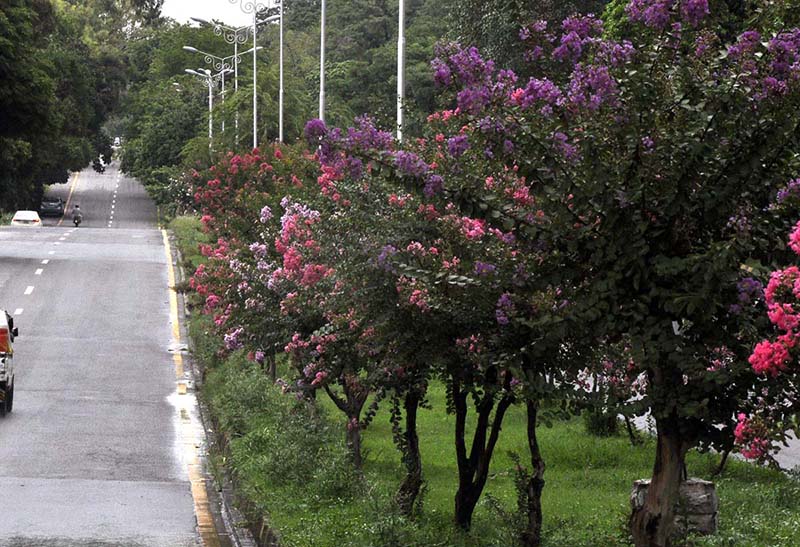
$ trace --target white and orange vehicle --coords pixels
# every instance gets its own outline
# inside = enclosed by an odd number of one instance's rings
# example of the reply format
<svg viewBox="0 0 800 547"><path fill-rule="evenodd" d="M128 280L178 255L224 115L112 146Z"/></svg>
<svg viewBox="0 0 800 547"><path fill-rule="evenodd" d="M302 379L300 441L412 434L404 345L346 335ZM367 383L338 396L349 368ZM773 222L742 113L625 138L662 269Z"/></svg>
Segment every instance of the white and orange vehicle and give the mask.
<svg viewBox="0 0 800 547"><path fill-rule="evenodd" d="M12 345L15 337L18 335L18 330L14 325L13 318L6 312L0 309L0 417L4 416L12 411L14 391L14 378L13 349Z"/></svg>

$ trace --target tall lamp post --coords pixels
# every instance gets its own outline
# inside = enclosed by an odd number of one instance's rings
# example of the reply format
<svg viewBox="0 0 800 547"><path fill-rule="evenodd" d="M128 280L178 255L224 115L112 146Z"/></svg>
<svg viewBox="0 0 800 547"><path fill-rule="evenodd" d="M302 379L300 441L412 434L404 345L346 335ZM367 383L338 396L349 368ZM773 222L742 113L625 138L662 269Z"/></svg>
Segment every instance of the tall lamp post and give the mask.
<svg viewBox="0 0 800 547"><path fill-rule="evenodd" d="M234 45L234 91L238 91L238 67L240 56L238 49L239 45L246 43L251 28L250 26L234 27L229 27L219 23L213 23L201 18L191 17L190 19L202 25L208 25L213 26L214 35L221 36L229 44ZM238 145L239 139L239 114L238 107L235 116L235 141Z"/></svg>
<svg viewBox="0 0 800 547"><path fill-rule="evenodd" d="M252 14L253 47L256 48L257 44L257 29L259 25L279 20L280 24L281 46L283 31L282 25L283 21L283 8L280 0L272 0L269 2L262 2L255 0L229 0L232 4L240 1L240 9L247 14ZM257 59L256 52L254 49L253 54L253 148L257 148ZM279 141L283 139L282 130L282 125L283 67L281 61L280 71L279 94ZM268 17L259 21L258 18L259 14L274 6L280 6L280 14ZM280 56L282 62L282 50Z"/></svg>
<svg viewBox="0 0 800 547"><path fill-rule="evenodd" d="M225 89L225 76L226 72L230 72L232 65L234 68L234 91L238 90L238 65L241 61L241 55L250 53L251 49L241 53L235 52L233 56L222 57L206 52L190 46L183 46L183 50L203 55L206 64L211 64L214 70L221 71L221 91L224 105ZM236 137L238 142L238 112L237 110L236 123ZM221 124L221 129L224 134L225 129L225 122L223 117ZM260 46L255 49L262 49Z"/></svg>
<svg viewBox="0 0 800 547"><path fill-rule="evenodd" d="M402 142L403 138L404 111L405 93L405 0L399 0L399 17L398 40L397 67L397 125L396 132L398 142Z"/></svg>
<svg viewBox="0 0 800 547"><path fill-rule="evenodd" d="M189 69L185 69L186 73L202 78L208 86L208 99L209 121L208 128L209 148L210 152L213 148L213 91L215 79L224 77L225 73L230 72L230 69L222 69L218 74L212 74L211 70L201 68L197 70Z"/></svg>
<svg viewBox="0 0 800 547"><path fill-rule="evenodd" d="M326 11L326 0L321 0L320 36L320 79L319 102L319 119L324 122L325 118L325 33Z"/></svg>

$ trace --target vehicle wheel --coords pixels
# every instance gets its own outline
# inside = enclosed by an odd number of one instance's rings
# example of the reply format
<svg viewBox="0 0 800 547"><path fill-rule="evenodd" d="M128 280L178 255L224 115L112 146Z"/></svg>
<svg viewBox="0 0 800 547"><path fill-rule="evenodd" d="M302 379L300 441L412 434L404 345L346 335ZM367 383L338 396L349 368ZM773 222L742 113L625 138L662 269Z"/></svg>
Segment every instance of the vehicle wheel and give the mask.
<svg viewBox="0 0 800 547"><path fill-rule="evenodd" d="M1 403L0 404L0 417L4 417L6 414L8 406L7 399L7 398Z"/></svg>
<svg viewBox="0 0 800 547"><path fill-rule="evenodd" d="M6 399L6 410L8 413L12 413L14 394L14 388L13 385L11 389L8 393Z"/></svg>

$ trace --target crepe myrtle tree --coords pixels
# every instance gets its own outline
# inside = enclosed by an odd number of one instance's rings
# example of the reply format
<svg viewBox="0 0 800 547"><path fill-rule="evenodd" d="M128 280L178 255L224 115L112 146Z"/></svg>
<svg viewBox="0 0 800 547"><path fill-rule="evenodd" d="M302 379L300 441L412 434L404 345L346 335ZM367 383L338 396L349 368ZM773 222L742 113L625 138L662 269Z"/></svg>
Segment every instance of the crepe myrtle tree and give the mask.
<svg viewBox="0 0 800 547"><path fill-rule="evenodd" d="M776 185L784 180L796 144L800 32L791 29L765 38L755 29L745 32L732 44L721 44L713 30L702 25L709 8L704 1L662 1L632 0L626 10L638 30L629 42L610 44L598 38L599 21L574 18L563 25L560 37L551 35L540 22L524 30L523 36L531 46L529 57L549 78L536 78L508 94L506 116L494 114L514 126L507 140L527 162L524 172L539 183L540 194L551 201L553 240L573 266L583 271L593 290L574 305L582 310L585 327L596 339L629 339L633 361L647 377L646 398L656 423L657 445L651 483L643 506L632 511L630 526L635 545L669 545L676 500L689 448L718 439L716 424L730 420L731 399L746 396L730 387L753 379L742 366L739 317L729 313L729 292L740 279L740 266L758 250L750 229L751 219L766 206ZM710 364L729 352L738 365L719 378ZM485 103L471 101L461 107L480 115ZM474 87L469 94L458 93L460 102L478 95Z"/></svg>
<svg viewBox="0 0 800 547"><path fill-rule="evenodd" d="M328 189L332 196L340 195L353 179L362 179L363 196L349 200L348 217L371 195L367 208L382 219L373 226L403 226L391 233L372 231L374 260L385 271L397 296L396 308L414 319L383 332L388 348L403 348L408 336L429 350L430 362L421 361L419 353L398 349L419 374L440 376L447 388L448 410L456 414L455 443L460 482L455 496L455 521L467 529L486 482L505 414L512 404L523 402L528 407L530 444L537 471L528 482L533 491L532 522L531 537L539 538L541 526L540 499L544 467L535 434L540 402L556 393L562 402L568 389L560 369L553 365L569 352L564 317L569 309L567 291L552 284L553 265L546 243L525 231L543 221L543 214L528 193L528 186L512 160L468 152L469 144L458 135L446 142L440 131L451 118L455 124L468 121L450 111L432 115L429 120L430 139L421 139L403 149L368 135L375 131L365 117L349 130L328 129L319 120L308 122L307 135L317 145L323 169L338 172ZM416 414L416 404L406 399L406 433L415 438L408 419ZM466 421L474 411L477 422L472 440L467 438Z"/></svg>
<svg viewBox="0 0 800 547"><path fill-rule="evenodd" d="M631 360L647 380L645 398L657 425L657 445L651 483L643 506L632 511L630 529L636 546L668 546L687 451L696 446L714 444L721 438L716 424L730 422L736 404L747 398L754 376L743 363L749 353L741 339L741 318L730 312L742 265L754 256L769 254L767 237L754 232L755 220L794 167L799 121L800 32L796 29L769 31L754 29L744 32L732 43L723 43L713 29L703 25L709 8L703 0L668 1L632 0L626 8L633 34L618 42L602 39L602 23L594 17L571 17L552 32L544 22L535 22L521 31L533 77L522 83L509 71L498 70L474 50L452 46L441 48L434 65L436 79L452 91L456 132L441 135L451 157L475 150L487 157L505 157L525 181L525 190L543 212L545 222L527 227L528 233L544 232L550 254L558 255L566 279L553 286L575 290L570 315L578 320L585 335L601 343L629 343ZM470 179L470 170L454 164L447 172L438 171L448 156L443 154L435 169L443 192L454 180ZM716 363L735 363L720 375ZM485 182L474 176L472 195Z"/></svg>

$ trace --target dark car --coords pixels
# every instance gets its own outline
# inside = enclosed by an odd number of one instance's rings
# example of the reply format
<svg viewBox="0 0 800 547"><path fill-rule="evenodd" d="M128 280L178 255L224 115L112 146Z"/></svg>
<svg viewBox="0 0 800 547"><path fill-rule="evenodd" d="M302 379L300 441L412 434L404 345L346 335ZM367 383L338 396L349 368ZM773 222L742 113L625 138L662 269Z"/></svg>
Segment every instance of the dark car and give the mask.
<svg viewBox="0 0 800 547"><path fill-rule="evenodd" d="M64 201L60 198L44 198L41 203L40 210L40 216L63 216L64 212Z"/></svg>

